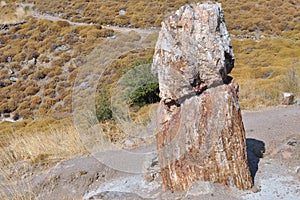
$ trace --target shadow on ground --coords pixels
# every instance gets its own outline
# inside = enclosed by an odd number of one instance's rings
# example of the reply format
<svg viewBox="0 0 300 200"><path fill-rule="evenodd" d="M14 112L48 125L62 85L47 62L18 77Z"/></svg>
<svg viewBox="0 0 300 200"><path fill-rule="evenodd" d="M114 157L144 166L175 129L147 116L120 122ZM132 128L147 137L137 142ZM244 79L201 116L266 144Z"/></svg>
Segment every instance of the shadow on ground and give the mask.
<svg viewBox="0 0 300 200"><path fill-rule="evenodd" d="M262 141L251 138L247 138L246 140L247 150L248 161L248 165L250 169L252 180L254 184L254 180L257 170L258 172L258 164L260 160L260 158L262 158L265 151L265 143Z"/></svg>

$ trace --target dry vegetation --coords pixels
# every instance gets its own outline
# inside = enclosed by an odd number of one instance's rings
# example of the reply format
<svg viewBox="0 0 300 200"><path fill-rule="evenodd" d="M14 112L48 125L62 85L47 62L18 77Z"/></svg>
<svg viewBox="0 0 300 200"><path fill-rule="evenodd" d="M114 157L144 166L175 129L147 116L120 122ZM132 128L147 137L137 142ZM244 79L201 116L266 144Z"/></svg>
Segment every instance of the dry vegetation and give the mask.
<svg viewBox="0 0 300 200"><path fill-rule="evenodd" d="M9 1L0 0L0 10L1 8L0 17L0 23L15 23L24 20L30 13L29 7L21 7L16 4L11 4L11 2Z"/></svg>
<svg viewBox="0 0 300 200"><path fill-rule="evenodd" d="M76 22L94 23L94 26L72 26L66 21L51 22L46 20L28 19L26 23L22 25L11 27L9 31L1 33L0 42L0 87L1 92L0 105L0 114L14 112L18 116L26 118L57 112L67 112L71 110L70 100L71 87L76 76L77 68L85 62L85 56L95 47L101 43L103 37L111 36L111 31L103 29L98 25L105 24L139 27L159 26L163 16L187 2L197 2L184 0L172 1L118 1L114 0L106 1L41 1L26 1L35 4L34 9L39 12L61 17ZM241 83L241 97L243 108L253 108L258 103L267 105L278 104L281 92L291 90L284 85L289 68L294 68L294 72L298 71L297 63L300 56L299 51L300 28L299 1L260 1L254 2L225 0L221 2L224 9L228 28L231 34L245 36L268 37L257 42L251 39L234 40L234 45L236 57L236 67L233 74ZM12 0L2 4L3 9L11 9L11 12L7 11L7 15L17 8L15 2L22 2ZM119 75L115 74L109 80L113 82L118 79ZM122 63L122 69L128 64ZM127 13L120 13L121 9ZM137 62L143 58L136 58ZM119 74L119 70L113 70ZM243 88L247 93L243 94Z"/></svg>
<svg viewBox="0 0 300 200"><path fill-rule="evenodd" d="M52 163L80 154L85 151L79 139L76 129L72 127L66 113L70 113L72 100L72 87L79 68L87 62L87 56L93 49L101 44L105 38L113 34L112 30L102 29L100 25L112 25L147 28L154 26L160 26L161 21L166 14L174 11L187 2L197 2L192 0L163 1L153 0L133 0L129 1L117 0L90 0L56 1L27 0L26 3L35 3L34 10L38 12L53 15L75 22L94 23L89 26L73 26L64 20L55 22L27 17L26 23L15 26L0 32L0 114L13 113L14 119L25 118L21 122L12 123L6 122L0 123L0 167L12 167L13 163L20 160L28 160L33 165L40 163ZM293 92L300 97L300 82L299 78L300 70L300 4L298 0L246 1L220 0L225 13L227 27L230 33L235 36L233 40L236 64L231 76L237 79L240 84L240 97L242 108L251 109L280 104L283 92ZM117 59L105 72L98 86L99 98L97 99L98 115L103 115L99 111L103 105L107 116L102 123L112 141L119 140L117 133L121 135L105 106L109 106L109 97L117 80L132 67L144 63L151 63L153 50L133 51ZM11 20L17 20L16 10L18 6L14 3L23 1L17 0L1 1L1 8L0 19ZM144 121L149 117L146 112L150 109L146 106L140 109L132 109L132 116L140 121ZM155 42L157 35L153 35L151 39ZM249 36L257 40L244 38ZM51 115L55 118L44 117Z"/></svg>
<svg viewBox="0 0 300 200"><path fill-rule="evenodd" d="M6 32L0 32L0 36L1 40L0 45L0 88L1 92L0 105L0 114L5 113L14 113L23 118L32 118L38 115L42 115L53 112L68 112L72 109L68 100L71 98L71 90L77 70L85 61L84 57L96 46L102 42L103 38L111 35L114 31L109 31L98 26L71 26L66 22L59 21L55 22L44 20L38 20L31 18L24 24L12 27Z"/></svg>
<svg viewBox="0 0 300 200"><path fill-rule="evenodd" d="M73 156L86 153L86 151L80 139L76 129L71 123L70 119L60 120L59 121L52 118L48 118L38 122L30 121L17 122L16 124L6 122L1 124L1 128L6 129L5 133L1 130L1 141L0 148L10 154L1 154L0 161L1 159L1 168L16 161L23 160L30 160L34 164L39 164L40 160L38 159L43 155L47 155L48 159L57 162L67 158L73 157Z"/></svg>
<svg viewBox="0 0 300 200"><path fill-rule="evenodd" d="M61 15L63 18L78 22L83 22L103 24L110 24L124 26L130 25L136 27L141 27L160 26L161 21L165 15L177 9L186 3L200 2L196 0L182 0L170 1L150 0L152 1L142 0L120 1L119 0L97 1L85 1L75 0L71 2L65 1L49 1L33 0L36 6L39 11L51 14ZM299 2L296 0L289 0L285 1L277 0L267 0L251 1L243 0L239 1L233 0L220 0L226 15L227 25L230 30L234 30L240 32L253 32L258 31L267 34L273 34L281 35L281 31L287 31L296 32L300 30L300 25ZM121 9L127 12L124 15L121 11Z"/></svg>
<svg viewBox="0 0 300 200"><path fill-rule="evenodd" d="M72 124L70 119L60 120L56 120L52 118L48 118L38 122L27 120L15 123L10 123L6 122L0 124L0 134L1 138L0 149L0 199L36 199L31 186L25 179L35 173L39 173L54 166L59 162L77 156L86 154L87 152L82 143L76 129ZM21 186L26 192L24 193L17 189Z"/></svg>
<svg viewBox="0 0 300 200"><path fill-rule="evenodd" d="M233 45L235 49L236 63L235 69L233 71L232 75L239 81L241 88L240 90L241 104L244 109L260 108L262 106L266 106L277 105L281 103L282 95L283 92L291 92L299 96L299 86L300 81L299 77L300 73L300 40L295 40L280 38L274 39L262 39L258 41L250 40L233 40Z"/></svg>

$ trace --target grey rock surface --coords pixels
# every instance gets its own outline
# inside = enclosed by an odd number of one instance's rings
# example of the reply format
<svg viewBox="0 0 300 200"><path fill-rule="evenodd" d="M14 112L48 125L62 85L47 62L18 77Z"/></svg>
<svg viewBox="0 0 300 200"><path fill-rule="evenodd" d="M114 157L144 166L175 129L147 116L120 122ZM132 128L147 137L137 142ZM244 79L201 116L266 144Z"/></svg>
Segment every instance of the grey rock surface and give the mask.
<svg viewBox="0 0 300 200"><path fill-rule="evenodd" d="M159 76L161 96L163 99L172 98L178 98L189 93L194 86L189 85L190 82L196 82L200 80L205 83L208 87L220 84L227 80L227 74L230 73L234 65L234 55L230 38L225 23L224 14L219 4L211 3L199 4L187 5L180 8L176 13L169 16L162 22L162 26L156 46L152 68L153 73Z"/></svg>

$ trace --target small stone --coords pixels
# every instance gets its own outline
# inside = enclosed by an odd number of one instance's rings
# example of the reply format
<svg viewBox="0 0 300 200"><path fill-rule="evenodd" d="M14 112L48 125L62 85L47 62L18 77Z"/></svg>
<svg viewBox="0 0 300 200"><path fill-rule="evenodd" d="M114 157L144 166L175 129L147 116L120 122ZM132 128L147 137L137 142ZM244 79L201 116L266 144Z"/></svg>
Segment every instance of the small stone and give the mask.
<svg viewBox="0 0 300 200"><path fill-rule="evenodd" d="M154 181L154 177L152 173L147 173L145 176L145 180L148 182L150 182Z"/></svg>
<svg viewBox="0 0 300 200"><path fill-rule="evenodd" d="M28 66L29 65L33 65L36 64L36 58L32 58L32 59L27 61Z"/></svg>
<svg viewBox="0 0 300 200"><path fill-rule="evenodd" d="M10 57L7 57L7 61L9 64L12 60L12 57L8 56Z"/></svg>
<svg viewBox="0 0 300 200"><path fill-rule="evenodd" d="M253 193L257 193L261 191L261 188L258 186L254 185L251 189L251 190Z"/></svg>
<svg viewBox="0 0 300 200"><path fill-rule="evenodd" d="M125 146L127 147L131 147L135 145L135 141L131 139L127 139L124 143Z"/></svg>
<svg viewBox="0 0 300 200"><path fill-rule="evenodd" d="M295 146L297 144L297 140L294 138L290 139L287 141L287 144L291 146Z"/></svg>
<svg viewBox="0 0 300 200"><path fill-rule="evenodd" d="M124 9L122 9L119 11L119 15L125 15L126 14L126 10Z"/></svg>
<svg viewBox="0 0 300 200"><path fill-rule="evenodd" d="M18 80L18 78L14 77L12 77L11 76L10 81L15 82L19 81Z"/></svg>
<svg viewBox="0 0 300 200"><path fill-rule="evenodd" d="M283 97L282 102L283 105L292 105L294 102L295 95L292 93L283 93Z"/></svg>
<svg viewBox="0 0 300 200"><path fill-rule="evenodd" d="M12 114L12 119L15 121L19 120L20 117L18 112L16 112Z"/></svg>

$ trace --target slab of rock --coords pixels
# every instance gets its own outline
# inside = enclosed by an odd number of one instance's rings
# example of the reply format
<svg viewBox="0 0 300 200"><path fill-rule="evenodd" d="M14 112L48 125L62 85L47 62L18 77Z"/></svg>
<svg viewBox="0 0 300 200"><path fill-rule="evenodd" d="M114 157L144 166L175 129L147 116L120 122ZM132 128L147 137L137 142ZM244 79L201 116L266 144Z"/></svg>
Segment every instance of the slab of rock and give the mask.
<svg viewBox="0 0 300 200"><path fill-rule="evenodd" d="M219 3L201 3L182 6L176 13L169 16L162 22L162 28L156 45L152 68L153 73L158 76L161 100L158 115L159 126L157 134L157 146L164 189L179 190L187 190L191 183L199 180L216 182L231 186L235 186L241 189L249 189L252 185L252 180L248 165L246 150L245 134L238 99L238 84L228 75L234 66L234 56L230 38L225 26L224 15Z"/></svg>

